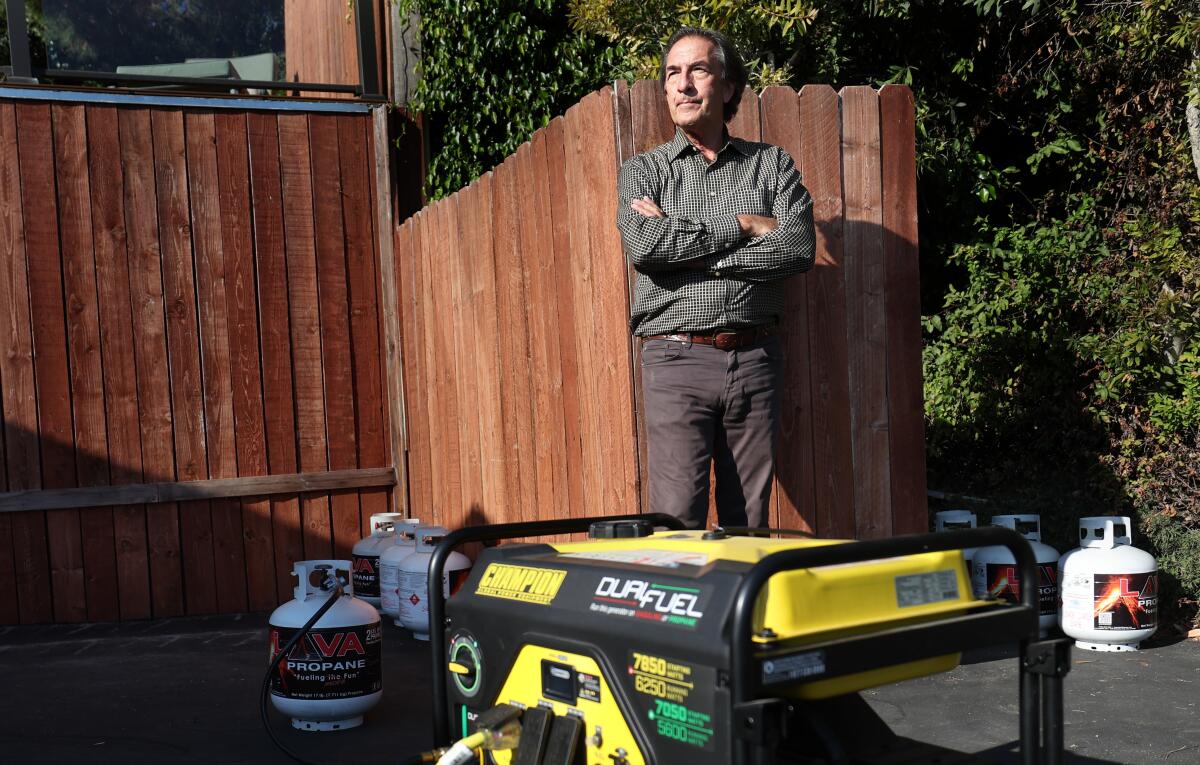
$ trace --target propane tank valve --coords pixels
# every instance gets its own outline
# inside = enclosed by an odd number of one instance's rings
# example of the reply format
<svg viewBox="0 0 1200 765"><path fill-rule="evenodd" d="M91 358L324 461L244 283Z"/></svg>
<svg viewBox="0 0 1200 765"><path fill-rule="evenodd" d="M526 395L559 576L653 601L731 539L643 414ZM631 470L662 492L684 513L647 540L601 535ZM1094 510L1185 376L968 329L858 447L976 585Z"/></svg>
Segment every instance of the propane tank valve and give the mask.
<svg viewBox="0 0 1200 765"><path fill-rule="evenodd" d="M339 588L345 588L348 581L338 576L333 566L329 564L323 563L313 566L313 570L321 572L322 577L320 587L321 590L327 592Z"/></svg>

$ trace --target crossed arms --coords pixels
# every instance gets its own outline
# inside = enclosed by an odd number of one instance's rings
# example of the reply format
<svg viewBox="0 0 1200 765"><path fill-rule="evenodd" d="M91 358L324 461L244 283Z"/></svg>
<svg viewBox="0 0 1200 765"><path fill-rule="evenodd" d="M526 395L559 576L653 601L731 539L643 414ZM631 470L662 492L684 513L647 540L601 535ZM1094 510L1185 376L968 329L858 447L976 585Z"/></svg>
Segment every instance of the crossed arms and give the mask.
<svg viewBox="0 0 1200 765"><path fill-rule="evenodd" d="M707 217L666 216L656 200L661 198L661 184L637 158L624 164L620 170L618 226L626 253L637 270L651 272L681 269L708 271L715 276L758 282L780 279L809 269L814 261L815 237L811 197L802 184L791 159L785 152L778 151L779 164L771 216L748 213L717 213Z"/></svg>

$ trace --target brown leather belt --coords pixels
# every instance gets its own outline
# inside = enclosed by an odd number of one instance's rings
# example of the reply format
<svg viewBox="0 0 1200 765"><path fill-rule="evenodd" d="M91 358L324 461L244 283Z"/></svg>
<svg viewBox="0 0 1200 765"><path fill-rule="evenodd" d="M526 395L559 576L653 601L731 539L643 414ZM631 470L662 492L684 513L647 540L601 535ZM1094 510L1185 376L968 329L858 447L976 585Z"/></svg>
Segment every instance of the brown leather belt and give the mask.
<svg viewBox="0 0 1200 765"><path fill-rule="evenodd" d="M773 325L765 325L742 330L732 331L718 331L710 333L682 333L664 334L644 336L642 341L661 339L687 343L688 342L712 346L720 350L735 350L750 345L775 334L777 328Z"/></svg>

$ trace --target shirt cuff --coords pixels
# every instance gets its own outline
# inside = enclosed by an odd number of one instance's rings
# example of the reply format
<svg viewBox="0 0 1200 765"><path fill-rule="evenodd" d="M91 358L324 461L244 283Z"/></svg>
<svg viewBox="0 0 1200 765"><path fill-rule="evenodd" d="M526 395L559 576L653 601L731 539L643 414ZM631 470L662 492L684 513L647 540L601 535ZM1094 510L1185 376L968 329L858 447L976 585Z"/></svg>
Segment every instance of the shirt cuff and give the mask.
<svg viewBox="0 0 1200 765"><path fill-rule="evenodd" d="M715 253L731 248L742 238L742 231L736 215L725 215L712 218L705 224L711 240L711 252Z"/></svg>

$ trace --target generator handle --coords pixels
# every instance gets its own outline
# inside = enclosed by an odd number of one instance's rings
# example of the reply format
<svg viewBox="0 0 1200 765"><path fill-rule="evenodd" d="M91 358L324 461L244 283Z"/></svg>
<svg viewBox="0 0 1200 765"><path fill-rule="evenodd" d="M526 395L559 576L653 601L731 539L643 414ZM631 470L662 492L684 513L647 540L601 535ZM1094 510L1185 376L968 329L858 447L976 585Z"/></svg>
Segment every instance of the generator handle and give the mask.
<svg viewBox="0 0 1200 765"><path fill-rule="evenodd" d="M1028 636L1021 640L1022 656L1027 643L1038 640L1038 610L1037 563L1030 544L1016 531L1001 526L902 536L891 538L785 550L763 557L748 571L740 584L735 597L730 635L732 680L731 698L735 706L752 700L756 696L759 684L754 674L754 646L752 633L755 603L770 577L786 571L966 548L997 545L1006 547L1014 556L1021 577L1021 605L1029 614ZM1022 715L1021 749L1027 763L1031 754L1039 751L1038 728L1026 725L1026 716L1036 721L1039 715L1037 710L1030 710L1033 715ZM1029 680L1022 671L1022 706L1037 702L1026 689ZM748 762L744 743L739 749L740 765Z"/></svg>
<svg viewBox="0 0 1200 765"><path fill-rule="evenodd" d="M586 532L592 523L619 520L642 520L673 530L682 530L687 528L680 519L663 513L645 513L534 521L460 528L445 535L433 551L428 568L428 594L430 629L430 644L433 672L434 746L447 746L451 744L449 728L445 664L448 659L445 653L445 594L441 585L446 564L455 548L469 542L482 542L560 534Z"/></svg>

